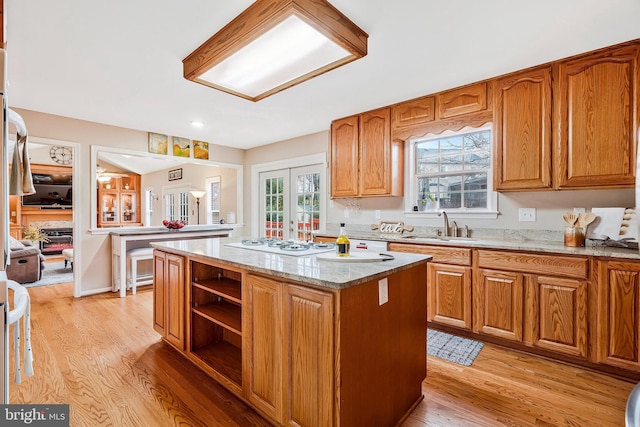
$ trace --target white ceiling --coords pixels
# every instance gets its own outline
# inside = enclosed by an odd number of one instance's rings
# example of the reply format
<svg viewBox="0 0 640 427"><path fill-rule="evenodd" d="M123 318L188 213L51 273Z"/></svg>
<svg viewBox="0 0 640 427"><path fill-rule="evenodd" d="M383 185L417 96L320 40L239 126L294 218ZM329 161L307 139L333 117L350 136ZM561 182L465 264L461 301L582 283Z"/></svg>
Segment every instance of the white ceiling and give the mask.
<svg viewBox="0 0 640 427"><path fill-rule="evenodd" d="M255 103L183 79L181 60L253 2L249 0L119 0L103 1L71 0L6 0L9 106L145 131L156 132L240 148L250 148L325 130L333 119L636 38L640 38L640 2L636 0L393 0L334 0L330 2L369 34L369 54L364 58ZM197 119L206 125L196 130L189 123Z"/></svg>

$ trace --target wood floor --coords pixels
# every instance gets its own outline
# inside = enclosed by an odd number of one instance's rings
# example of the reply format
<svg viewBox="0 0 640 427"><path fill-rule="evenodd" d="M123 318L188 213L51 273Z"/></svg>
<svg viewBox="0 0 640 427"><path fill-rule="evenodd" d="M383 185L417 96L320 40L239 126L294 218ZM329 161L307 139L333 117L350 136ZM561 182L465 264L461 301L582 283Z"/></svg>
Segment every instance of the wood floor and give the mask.
<svg viewBox="0 0 640 427"><path fill-rule="evenodd" d="M32 301L32 335L35 375L10 386L10 403L69 403L71 413L71 426L257 426L269 424L251 409L209 378L161 340L152 328L151 289L139 290L138 294L120 298L110 293L76 299L72 297L72 284L29 288ZM435 358L428 357L428 378L423 385L425 398L404 423L405 427L432 426L624 426L624 408L626 399L634 384L538 358L486 345L471 367L464 367Z"/></svg>

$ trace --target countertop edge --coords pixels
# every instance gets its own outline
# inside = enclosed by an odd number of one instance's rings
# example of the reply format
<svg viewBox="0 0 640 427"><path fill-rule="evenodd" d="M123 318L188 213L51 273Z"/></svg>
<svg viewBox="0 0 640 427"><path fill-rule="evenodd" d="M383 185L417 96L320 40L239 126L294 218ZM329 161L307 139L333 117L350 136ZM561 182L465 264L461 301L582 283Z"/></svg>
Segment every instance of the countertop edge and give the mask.
<svg viewBox="0 0 640 427"><path fill-rule="evenodd" d="M412 268L428 262L432 257L428 255L396 253L401 256L410 255L413 259L409 261L403 261L401 265L393 265L394 261L384 261L385 267L390 265L390 268L364 277L360 277L343 281L329 281L302 275L292 272L280 271L254 265L224 257L217 257L209 254L199 253L170 246L172 242L151 242L150 245L156 249L173 254L187 257L194 260L209 261L228 265L240 269L296 282L328 289L340 290L386 277L392 274ZM281 255L280 256L285 257L288 255Z"/></svg>
<svg viewBox="0 0 640 427"><path fill-rule="evenodd" d="M427 246L445 246L469 248L522 251L546 254L556 254L580 256L588 256L617 259L640 260L640 250L611 247L599 245L595 246L588 244L584 247L569 247L560 242L536 241L515 241L483 239L471 240L444 240L438 241L434 238L424 238L418 237L410 238L406 236L375 233L353 233L348 236L352 239L385 241L389 243L397 243ZM315 234L316 237L334 238L337 236L327 233Z"/></svg>
<svg viewBox="0 0 640 427"><path fill-rule="evenodd" d="M184 234L200 232L232 232L234 228L213 226L208 227L196 226L190 227L188 226L176 231L171 231L164 227L145 227L139 230L134 229L112 230L109 231L109 235L118 236L147 235L145 234L168 234L175 235L177 238L180 234Z"/></svg>

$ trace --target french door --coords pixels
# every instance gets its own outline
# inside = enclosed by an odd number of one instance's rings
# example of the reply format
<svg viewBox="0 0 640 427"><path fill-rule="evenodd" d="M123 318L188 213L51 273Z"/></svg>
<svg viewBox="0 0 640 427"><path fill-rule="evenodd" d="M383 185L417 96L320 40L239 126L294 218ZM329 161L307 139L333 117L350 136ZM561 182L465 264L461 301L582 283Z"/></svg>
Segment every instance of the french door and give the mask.
<svg viewBox="0 0 640 427"><path fill-rule="evenodd" d="M300 167L276 170L260 173L260 236L308 241L312 239L312 233L319 230L324 220L326 194L325 185L325 167L320 164Z"/></svg>
<svg viewBox="0 0 640 427"><path fill-rule="evenodd" d="M168 186L163 188L164 210L164 218L170 220L181 220L189 224L189 187L172 187Z"/></svg>

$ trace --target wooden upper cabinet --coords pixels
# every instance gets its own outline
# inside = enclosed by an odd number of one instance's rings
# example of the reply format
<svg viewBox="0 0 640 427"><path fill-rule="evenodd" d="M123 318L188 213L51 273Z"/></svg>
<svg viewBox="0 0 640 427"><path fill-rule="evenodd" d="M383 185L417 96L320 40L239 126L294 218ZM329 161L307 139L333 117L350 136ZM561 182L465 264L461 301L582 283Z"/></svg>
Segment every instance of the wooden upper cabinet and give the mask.
<svg viewBox="0 0 640 427"><path fill-rule="evenodd" d="M559 62L554 92L557 121L556 152L558 156L555 168L555 185L559 188L611 187L634 186L635 156L637 144L638 119L637 115L639 70L638 65L638 45L596 53L590 56Z"/></svg>
<svg viewBox="0 0 640 427"><path fill-rule="evenodd" d="M433 121L435 118L435 96L428 96L417 99L408 101L392 106L391 110L392 116L392 129L398 129L421 124Z"/></svg>
<svg viewBox="0 0 640 427"><path fill-rule="evenodd" d="M440 119L452 117L485 110L487 109L487 83L483 82L440 93L437 95L438 117Z"/></svg>
<svg viewBox="0 0 640 427"><path fill-rule="evenodd" d="M354 116L334 121L331 126L331 193L333 197L353 197L358 195L358 158L359 116Z"/></svg>
<svg viewBox="0 0 640 427"><path fill-rule="evenodd" d="M347 197L394 196L402 196L403 192L404 158L403 151L403 143L399 141L392 142L390 137L391 119L390 107L380 109L334 121L331 127L331 196L335 198Z"/></svg>
<svg viewBox="0 0 640 427"><path fill-rule="evenodd" d="M392 165L390 131L390 109L387 108L361 114L360 119L360 137L359 141L360 163L359 195L366 196L387 195L391 193L391 176L390 172Z"/></svg>
<svg viewBox="0 0 640 427"><path fill-rule="evenodd" d="M496 81L494 88L494 186L497 191L548 189L552 187L551 177L552 139L552 88L551 67L547 66L507 76Z"/></svg>

